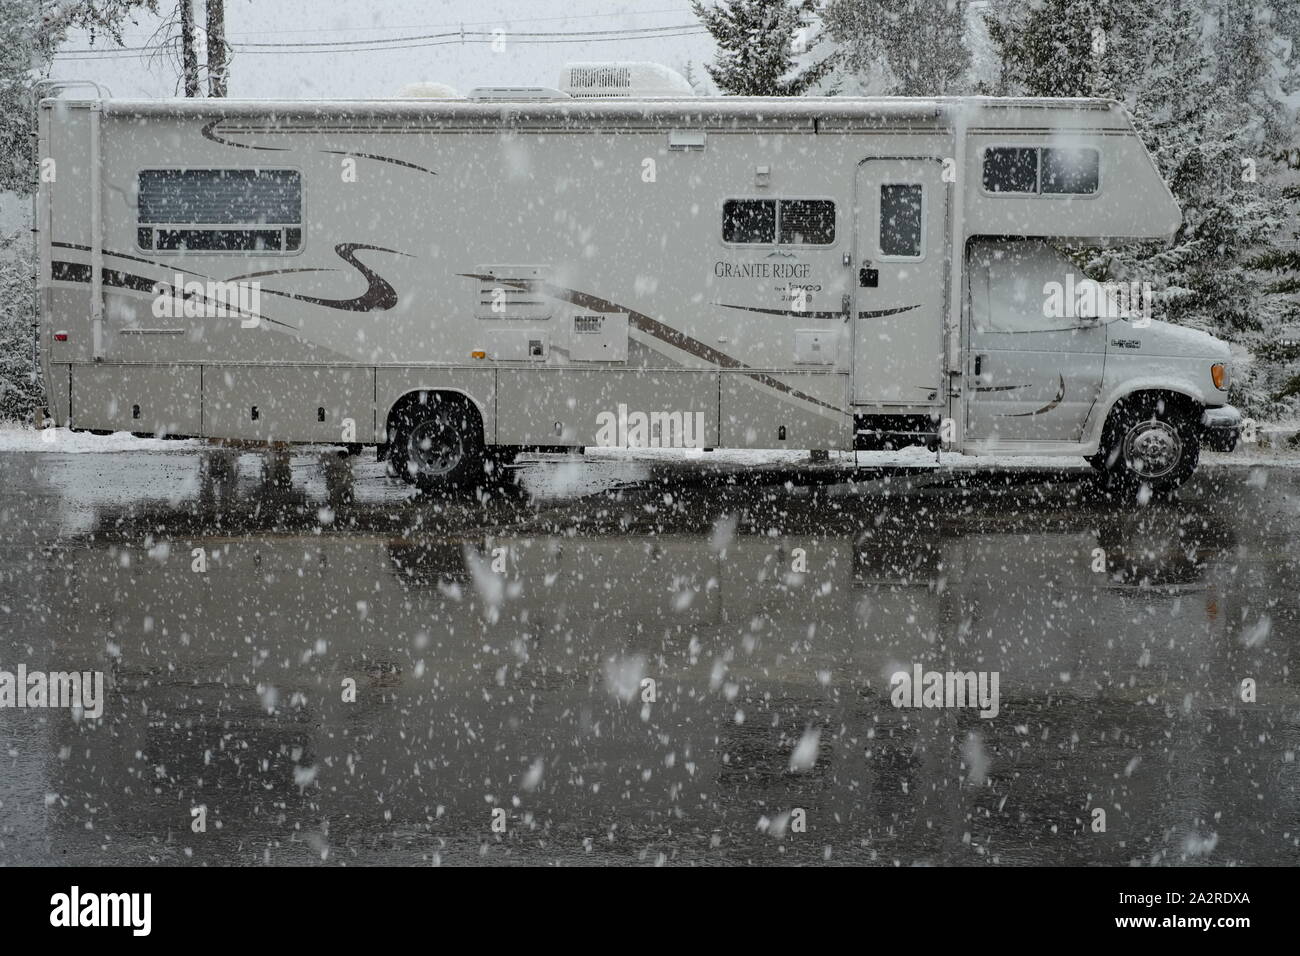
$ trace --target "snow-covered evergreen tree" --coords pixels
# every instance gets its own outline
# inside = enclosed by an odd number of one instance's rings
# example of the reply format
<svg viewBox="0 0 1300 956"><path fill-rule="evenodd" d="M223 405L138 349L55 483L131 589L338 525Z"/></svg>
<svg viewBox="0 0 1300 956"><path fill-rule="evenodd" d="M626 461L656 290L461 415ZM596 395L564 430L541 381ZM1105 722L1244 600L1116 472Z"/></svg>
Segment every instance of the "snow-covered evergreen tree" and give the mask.
<svg viewBox="0 0 1300 956"><path fill-rule="evenodd" d="M716 5L702 0L692 0L692 8L714 38L718 48L713 64L705 67L720 92L735 95L768 96L797 96L807 92L830 72L834 64L832 57L815 58L814 50L818 45L817 36L810 37L804 23L814 10L813 0L721 0Z"/></svg>
<svg viewBox="0 0 1300 956"><path fill-rule="evenodd" d="M31 132L34 119L33 84L48 73L51 54L72 28L89 29L92 41L105 33L120 46L120 25L140 9L155 11L157 0L0 0L0 192L30 193L33 181ZM28 419L39 401L39 388L32 359L33 262L27 233L0 237L0 420Z"/></svg>
<svg viewBox="0 0 1300 956"><path fill-rule="evenodd" d="M991 7L989 29L1003 61L1002 92L1043 96L1108 96L1123 102L1184 214L1171 248L1143 245L1100 254L1092 264L1108 277L1150 281L1156 290L1157 317L1208 331L1232 342L1239 357L1232 398L1253 413L1278 413L1279 385L1287 375L1275 358L1265 354L1284 317L1285 305L1251 263L1283 236L1288 201L1267 168L1288 130L1287 110L1281 99L1282 77L1295 72L1295 63L1284 58L1268 18L1247 15L1248 0L1187 0L1173 5L1161 0L1002 0ZM1235 22L1228 32L1206 28L1217 20ZM1228 64L1239 44L1242 56Z"/></svg>
<svg viewBox="0 0 1300 956"><path fill-rule="evenodd" d="M857 86L865 91L876 85L886 94L924 96L947 95L963 92L971 57L965 42L967 0L828 0L822 14L827 34L841 52L840 68L858 78Z"/></svg>
<svg viewBox="0 0 1300 956"><path fill-rule="evenodd" d="M33 280L34 263L24 236L0 237L0 421L28 421L41 399L32 352L33 338Z"/></svg>
<svg viewBox="0 0 1300 956"><path fill-rule="evenodd" d="M994 0L986 17L990 37L999 52L1002 70L1000 93L1036 96L1104 96L1102 70L1107 58L1094 53L1096 46L1104 49L1108 38L1114 34L1113 7L1128 0Z"/></svg>
<svg viewBox="0 0 1300 956"><path fill-rule="evenodd" d="M33 69L33 50L37 31L37 5L29 0L0 0L0 191L26 192L30 189L31 173L31 85L35 77Z"/></svg>

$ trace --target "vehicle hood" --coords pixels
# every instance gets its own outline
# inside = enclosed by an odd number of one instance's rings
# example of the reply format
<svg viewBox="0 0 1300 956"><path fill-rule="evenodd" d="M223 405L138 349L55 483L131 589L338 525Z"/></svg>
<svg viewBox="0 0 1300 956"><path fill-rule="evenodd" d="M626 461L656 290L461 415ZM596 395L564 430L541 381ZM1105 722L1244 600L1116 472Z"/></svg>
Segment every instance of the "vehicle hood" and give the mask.
<svg viewBox="0 0 1300 956"><path fill-rule="evenodd" d="M1202 358L1227 362L1230 357L1230 349L1226 342L1202 331L1154 320L1144 327L1135 326L1132 321L1120 319L1108 324L1108 342L1111 347L1120 350L1129 350L1146 355Z"/></svg>

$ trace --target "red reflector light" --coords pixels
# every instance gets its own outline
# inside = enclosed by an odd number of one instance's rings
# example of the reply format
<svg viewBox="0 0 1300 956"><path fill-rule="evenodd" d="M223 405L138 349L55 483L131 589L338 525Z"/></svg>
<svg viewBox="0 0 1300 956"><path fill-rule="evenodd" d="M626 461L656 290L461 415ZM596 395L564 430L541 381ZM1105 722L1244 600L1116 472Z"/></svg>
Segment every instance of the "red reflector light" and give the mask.
<svg viewBox="0 0 1300 956"><path fill-rule="evenodd" d="M58 342L66 342L68 339L68 333L65 331L59 331L54 333L54 340Z"/></svg>

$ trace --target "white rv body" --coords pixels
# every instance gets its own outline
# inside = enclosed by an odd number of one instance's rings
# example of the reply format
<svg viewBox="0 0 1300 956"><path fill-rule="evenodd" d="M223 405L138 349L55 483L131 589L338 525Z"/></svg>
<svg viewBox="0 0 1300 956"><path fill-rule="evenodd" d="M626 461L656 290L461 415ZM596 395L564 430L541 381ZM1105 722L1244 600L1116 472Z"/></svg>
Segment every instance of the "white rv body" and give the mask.
<svg viewBox="0 0 1300 956"><path fill-rule="evenodd" d="M1183 397L1189 414L1226 405L1226 379L1215 385L1210 367L1228 361L1224 343L1163 324L1087 316L1035 326L1045 278L1062 279L1072 268L1038 239L1097 245L1172 237L1181 213L1121 107L1104 100L574 97L540 88L516 94L494 88L480 98L354 102L43 100L38 145L51 171L38 192L43 367L55 420L76 428L231 439L385 445L394 440L398 410L417 395L464 396L485 446L675 445L689 421L692 444L701 447L854 449L880 434L931 442L966 453L1095 455L1113 406L1139 389Z"/></svg>

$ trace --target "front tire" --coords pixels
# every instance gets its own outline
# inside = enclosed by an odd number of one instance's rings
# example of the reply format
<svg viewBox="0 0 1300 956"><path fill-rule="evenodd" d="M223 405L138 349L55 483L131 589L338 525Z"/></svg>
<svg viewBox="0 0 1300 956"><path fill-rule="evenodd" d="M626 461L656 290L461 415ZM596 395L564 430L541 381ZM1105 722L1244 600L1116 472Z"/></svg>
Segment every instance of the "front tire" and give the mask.
<svg viewBox="0 0 1300 956"><path fill-rule="evenodd" d="M1104 476L1111 487L1127 489L1148 488L1154 495L1166 495L1179 488L1194 471L1198 463L1200 446L1197 416L1190 414L1181 404L1159 395L1146 395L1126 400L1112 411L1105 427L1099 453L1087 460Z"/></svg>
<svg viewBox="0 0 1300 956"><path fill-rule="evenodd" d="M390 451L393 467L399 477L425 490L470 486L482 480L484 446L481 420L477 411L470 403L459 397L434 392L420 394L417 400L406 403L394 415L393 427L394 437Z"/></svg>

